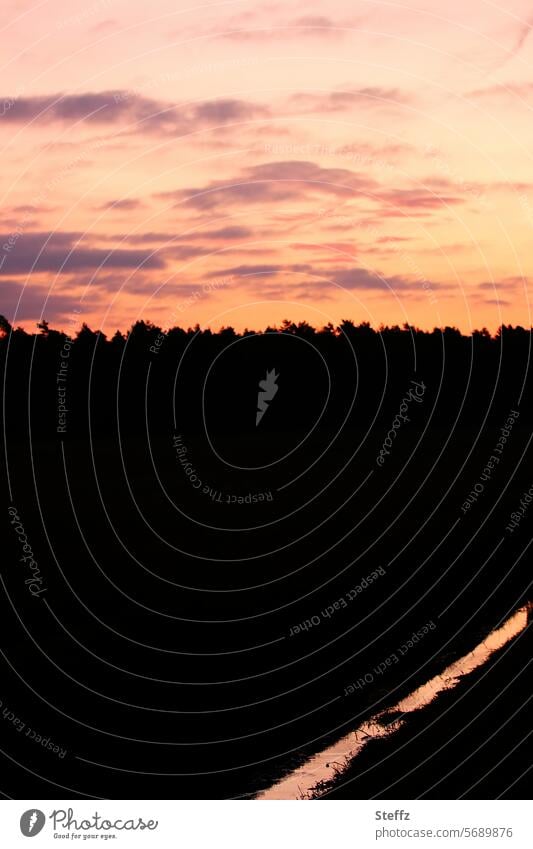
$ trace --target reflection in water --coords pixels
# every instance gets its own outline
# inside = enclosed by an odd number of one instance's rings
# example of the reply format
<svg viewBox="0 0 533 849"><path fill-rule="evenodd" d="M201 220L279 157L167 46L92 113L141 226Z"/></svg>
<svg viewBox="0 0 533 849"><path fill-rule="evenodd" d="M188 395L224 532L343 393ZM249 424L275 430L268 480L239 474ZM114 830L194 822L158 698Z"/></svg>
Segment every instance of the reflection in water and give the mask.
<svg viewBox="0 0 533 849"><path fill-rule="evenodd" d="M443 671L392 707L378 713L330 747L315 755L300 767L269 789L257 795L257 799L297 799L309 794L318 783L332 779L348 760L352 760L361 750L369 739L389 735L401 727L403 719L394 717L400 714L405 714L425 706L434 699L439 692L455 687L461 678L485 663L492 653L502 647L526 627L528 619L528 606L521 608L500 627L494 631L472 651L452 664Z"/></svg>

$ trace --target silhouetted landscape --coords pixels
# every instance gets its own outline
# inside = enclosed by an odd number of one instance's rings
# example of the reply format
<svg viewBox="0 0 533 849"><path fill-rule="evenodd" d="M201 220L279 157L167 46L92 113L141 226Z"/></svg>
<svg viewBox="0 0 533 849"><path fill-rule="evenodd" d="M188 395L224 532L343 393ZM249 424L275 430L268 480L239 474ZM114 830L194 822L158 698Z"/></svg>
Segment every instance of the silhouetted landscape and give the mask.
<svg viewBox="0 0 533 849"><path fill-rule="evenodd" d="M24 787L24 798L112 797L133 798L227 798L253 796L376 712L390 706L468 650L531 597L531 515L533 405L530 328L503 326L494 337L485 329L466 336L451 326L427 332L411 326L374 328L348 320L319 329L290 321L262 331L163 329L143 320L109 338L85 325L72 337L42 321L32 334L0 320L0 351L3 380L5 531L7 557L2 573L4 622L3 745L11 766L10 796ZM531 676L522 675L520 686L504 687L490 723L517 708L523 742L503 759L503 745L481 747L473 774L491 773L489 785L462 782L461 792L523 798L530 748L524 704L531 694ZM530 626L483 685L466 699L471 716L503 679L530 663ZM352 798L385 794L392 778L387 765L338 792ZM425 779L418 774L392 789L391 798L416 798ZM458 751L451 737L445 752L451 769ZM458 785L448 779L438 791L453 798ZM438 733L441 744L451 728L444 719ZM454 728L465 718L455 709Z"/></svg>

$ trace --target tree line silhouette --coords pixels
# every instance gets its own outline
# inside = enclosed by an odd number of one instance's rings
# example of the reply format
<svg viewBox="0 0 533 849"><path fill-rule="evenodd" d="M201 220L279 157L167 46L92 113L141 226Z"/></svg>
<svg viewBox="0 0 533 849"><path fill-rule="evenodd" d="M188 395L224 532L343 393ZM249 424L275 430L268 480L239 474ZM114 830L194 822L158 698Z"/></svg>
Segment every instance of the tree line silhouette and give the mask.
<svg viewBox="0 0 533 849"><path fill-rule="evenodd" d="M178 421L181 431L200 432L207 426L221 432L249 432L255 429L258 383L272 367L280 374L278 399L260 425L269 431L305 428L320 416L320 427L367 427L390 416L409 379L415 376L425 381L440 427L455 422L471 425L486 420L495 421L509 409L522 403L524 417L529 417L531 390L531 329L503 324L493 336L485 327L466 336L453 326L426 331L410 325L372 328L368 322L355 323L349 319L317 329L305 322L283 321L280 326L239 333L229 326L219 330L173 327L166 331L150 321L136 321L127 332L107 336L83 323L75 335L51 328L46 319L39 322L35 333L12 327L6 318L0 315L0 354L6 398L7 431L20 434L21 412L28 404L34 434L84 433L89 425L98 433L127 432L144 433L147 427L158 432L166 431Z"/></svg>

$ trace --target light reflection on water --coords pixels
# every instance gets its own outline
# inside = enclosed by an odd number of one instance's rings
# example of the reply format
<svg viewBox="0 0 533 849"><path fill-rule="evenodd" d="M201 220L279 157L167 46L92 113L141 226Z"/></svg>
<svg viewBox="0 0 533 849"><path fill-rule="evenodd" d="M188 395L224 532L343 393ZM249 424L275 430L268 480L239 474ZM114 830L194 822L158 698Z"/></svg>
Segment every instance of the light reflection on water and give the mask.
<svg viewBox="0 0 533 849"><path fill-rule="evenodd" d="M378 713L333 745L311 757L308 761L270 788L257 795L257 799L266 800L279 799L297 799L308 794L319 782L331 780L338 770L359 753L369 739L387 736L399 729L403 723L403 719L393 719L396 713L407 713L426 706L442 691L455 687L461 678L485 663L492 653L502 647L526 627L530 608L526 606L521 608L507 620L503 625L492 632L470 652L450 665L441 673L419 687L392 707Z"/></svg>

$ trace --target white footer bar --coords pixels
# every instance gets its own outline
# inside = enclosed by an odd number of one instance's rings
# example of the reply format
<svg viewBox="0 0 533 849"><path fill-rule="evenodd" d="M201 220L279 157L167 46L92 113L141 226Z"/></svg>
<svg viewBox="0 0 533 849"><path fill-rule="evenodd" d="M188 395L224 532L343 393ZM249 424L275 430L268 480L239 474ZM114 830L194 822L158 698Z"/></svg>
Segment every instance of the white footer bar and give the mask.
<svg viewBox="0 0 533 849"><path fill-rule="evenodd" d="M303 849L345 848L434 846L439 847L500 847L506 849L533 849L532 805L526 801L410 801L170 801L131 800L109 801L9 801L0 802L0 845L5 847L78 845L134 847L186 847L190 849Z"/></svg>

